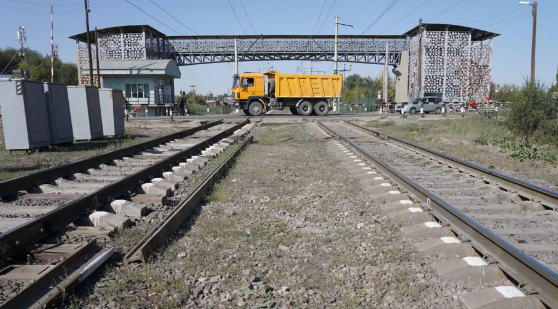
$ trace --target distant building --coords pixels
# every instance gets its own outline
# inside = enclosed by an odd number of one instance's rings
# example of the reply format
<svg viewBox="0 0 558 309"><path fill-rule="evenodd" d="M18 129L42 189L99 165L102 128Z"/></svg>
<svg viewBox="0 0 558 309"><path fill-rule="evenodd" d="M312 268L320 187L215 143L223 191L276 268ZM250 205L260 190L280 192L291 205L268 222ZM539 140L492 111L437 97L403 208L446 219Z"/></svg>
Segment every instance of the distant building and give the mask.
<svg viewBox="0 0 558 309"><path fill-rule="evenodd" d="M170 106L173 102L174 84L174 79L182 77L180 71L174 60L169 59L163 59L159 60L100 60L100 74L102 87L123 90L126 101L133 106L140 106L146 108L147 116L153 116L168 115ZM89 75L89 69L83 69L82 74ZM97 72L95 63L94 62L93 68L94 76Z"/></svg>
<svg viewBox="0 0 558 309"><path fill-rule="evenodd" d="M97 41L99 46L100 86L103 87L123 90L126 100L129 104L129 110L145 110L147 116L158 116L169 115L175 96L174 79L182 76L176 63L168 53L160 51L164 48L153 48L165 45L164 34L147 25L127 26L98 29L98 38L95 37L95 31L90 32L92 60L93 64L93 85L98 85L96 65ZM69 37L76 40L76 45L79 85L89 85L89 60L87 54L87 44L81 44L87 42L87 33L82 33ZM126 50L120 47L126 45Z"/></svg>

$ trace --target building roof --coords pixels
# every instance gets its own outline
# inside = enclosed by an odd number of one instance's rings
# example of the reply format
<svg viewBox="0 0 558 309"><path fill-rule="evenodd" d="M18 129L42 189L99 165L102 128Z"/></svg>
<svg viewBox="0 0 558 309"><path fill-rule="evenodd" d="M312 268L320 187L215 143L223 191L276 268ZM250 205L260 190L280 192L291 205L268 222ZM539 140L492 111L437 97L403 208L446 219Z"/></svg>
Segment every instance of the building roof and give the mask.
<svg viewBox="0 0 558 309"><path fill-rule="evenodd" d="M171 77L178 78L182 77L180 71L175 61L171 59L163 59L159 60L100 60L100 71L101 75L131 75L135 74L150 75L165 75ZM94 73L96 73L96 62L94 60L93 65ZM84 73L89 74L88 68L84 68Z"/></svg>
<svg viewBox="0 0 558 309"><path fill-rule="evenodd" d="M467 32L471 31L472 35L471 37L472 41L481 41L493 38L499 36L500 34L495 33L483 30L470 27L463 26L450 24L434 24L424 23L422 28L427 30L425 31L445 31L446 29L449 31L460 31ZM419 29L418 25L410 30L403 34L410 37L414 36L418 34L418 29Z"/></svg>
<svg viewBox="0 0 558 309"><path fill-rule="evenodd" d="M116 34L121 32L126 33L142 33L143 29L149 32L149 31L153 33L155 37L166 37L166 35L152 27L148 25L128 25L124 26L110 27L96 30L100 33L107 34ZM87 42L87 32L82 32L84 33L77 34L69 37L70 39L74 39L83 42ZM95 43L95 31L89 30L91 43Z"/></svg>

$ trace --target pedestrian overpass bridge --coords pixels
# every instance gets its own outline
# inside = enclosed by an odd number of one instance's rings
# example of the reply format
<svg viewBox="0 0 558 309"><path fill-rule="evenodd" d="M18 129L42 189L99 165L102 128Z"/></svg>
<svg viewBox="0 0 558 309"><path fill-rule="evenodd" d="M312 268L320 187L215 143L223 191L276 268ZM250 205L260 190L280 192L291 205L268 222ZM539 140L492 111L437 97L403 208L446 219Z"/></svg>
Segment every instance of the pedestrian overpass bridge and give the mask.
<svg viewBox="0 0 558 309"><path fill-rule="evenodd" d="M480 87L484 91L487 75L489 86L490 78L492 39L499 34L483 30L451 24L423 24L420 32L418 26L401 35L338 35L338 62L374 64L385 64L387 44L387 64L400 68L394 71L399 79L403 79L410 95L417 96L427 94L442 94L445 98L466 97L468 91L478 92ZM168 36L148 25L129 25L99 29L97 38L94 31L90 32L93 60L98 48L99 60L138 60L171 59L179 66L231 62L235 62L235 41L239 62L291 60L304 61L334 61L335 46L334 35L234 35ZM88 67L87 46L87 33L82 33L69 37L76 40L80 83L84 84L89 77L82 74L82 70Z"/></svg>

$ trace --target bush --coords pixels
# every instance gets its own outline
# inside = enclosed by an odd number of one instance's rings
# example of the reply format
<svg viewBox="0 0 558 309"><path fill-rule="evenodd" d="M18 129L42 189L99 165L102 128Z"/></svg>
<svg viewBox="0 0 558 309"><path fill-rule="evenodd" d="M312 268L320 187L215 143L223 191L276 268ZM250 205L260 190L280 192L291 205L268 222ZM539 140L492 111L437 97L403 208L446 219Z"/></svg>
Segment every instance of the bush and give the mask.
<svg viewBox="0 0 558 309"><path fill-rule="evenodd" d="M522 89L514 94L513 101L510 105L510 110L506 115L506 124L511 133L522 138L528 146L536 132L543 129L555 131L558 127L555 123L557 116L558 110L557 106L558 100L544 89L543 85L539 83L531 83L527 80Z"/></svg>
<svg viewBox="0 0 558 309"><path fill-rule="evenodd" d="M555 163L558 162L558 151L548 145L527 144L523 141L519 141L510 136L501 138L495 138L491 139L486 136L482 136L474 140L475 144L497 146L505 150L510 151L509 157L522 161L543 161L551 163Z"/></svg>

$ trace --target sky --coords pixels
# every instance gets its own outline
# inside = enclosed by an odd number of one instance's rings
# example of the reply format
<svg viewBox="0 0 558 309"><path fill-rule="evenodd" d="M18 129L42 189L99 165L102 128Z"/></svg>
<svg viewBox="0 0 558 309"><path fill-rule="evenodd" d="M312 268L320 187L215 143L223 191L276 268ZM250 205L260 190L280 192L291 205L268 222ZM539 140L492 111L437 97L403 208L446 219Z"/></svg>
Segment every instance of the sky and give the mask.
<svg viewBox="0 0 558 309"><path fill-rule="evenodd" d="M340 27L339 34L377 34L401 34L416 26L420 17L427 23L449 23L477 28L502 34L494 39L492 75L492 80L498 84L511 83L520 84L530 75L532 26L531 5L518 5L519 0L284 0L277 1L255 0L89 0L91 12L89 16L90 29L127 25L147 24L168 35L195 35L191 30L201 35L283 34L334 34L335 16L339 16L341 21L354 27ZM27 33L26 47L50 54L50 5L54 5L54 42L59 45L59 56L64 61L76 62L75 42L67 37L85 31L84 1L80 0L0 0L0 10L2 18L0 25L0 47L18 47L16 31L19 26L25 26ZM538 10L536 75L538 79L548 85L555 82L558 66L558 34L554 20L558 12L558 0L540 0ZM181 67L182 78L175 80L175 90L189 90L191 85L196 85L196 92L202 94L220 94L230 92L231 80L234 70L234 64L221 63L186 66ZM296 73L298 67L309 73L310 63L297 61L277 61L273 62L240 62L240 71L263 71L272 66L274 70L286 73ZM351 71L345 75L356 74L374 77L381 73L382 66L370 64L352 64ZM333 62L313 62L314 69L333 73ZM378 20L379 16L394 2L393 6ZM152 16L147 15L129 3L129 1ZM162 8L181 22L175 20L164 12Z"/></svg>

